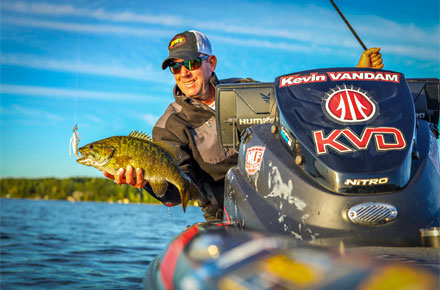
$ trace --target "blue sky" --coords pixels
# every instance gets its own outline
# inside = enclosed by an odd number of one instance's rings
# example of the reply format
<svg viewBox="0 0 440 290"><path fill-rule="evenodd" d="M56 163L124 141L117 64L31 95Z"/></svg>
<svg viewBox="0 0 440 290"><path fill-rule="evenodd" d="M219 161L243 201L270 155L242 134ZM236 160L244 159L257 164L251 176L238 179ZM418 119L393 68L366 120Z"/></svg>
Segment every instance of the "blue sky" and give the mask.
<svg viewBox="0 0 440 290"><path fill-rule="evenodd" d="M50 1L1 1L1 95L0 112L1 118L0 177L46 177L101 176L98 170L80 165L68 153L69 141L75 121L82 135L80 145L115 135L126 135L134 129L150 133L155 122L172 100L173 78L169 71L162 71L160 66L167 53L167 44L174 35L188 29L200 30L206 34L219 61L216 72L220 78L235 77L249 77L263 81L273 81L276 76L312 68L354 66L363 50L328 1L214 1L103 1L64 0ZM405 1L392 0L377 2L366 1L336 0L337 4L368 47L381 47L386 69L404 73L408 77L440 77L439 0Z"/></svg>

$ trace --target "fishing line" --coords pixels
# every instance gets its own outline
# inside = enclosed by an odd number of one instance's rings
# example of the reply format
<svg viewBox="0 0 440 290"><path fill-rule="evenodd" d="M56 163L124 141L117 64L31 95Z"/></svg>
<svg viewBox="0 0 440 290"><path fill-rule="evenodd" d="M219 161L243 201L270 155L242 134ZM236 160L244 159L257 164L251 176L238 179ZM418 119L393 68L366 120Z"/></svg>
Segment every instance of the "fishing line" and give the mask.
<svg viewBox="0 0 440 290"><path fill-rule="evenodd" d="M79 29L77 31L76 60L75 82L75 89L74 116L74 120L73 133L71 138L70 139L69 152L69 156L71 156L72 149L75 155L79 160L80 157L78 153L78 144L81 137L81 134L76 130L78 129L77 122L78 100L78 80L79 52L80 38L79 33ZM77 25L79 28L80 21L80 15L77 15Z"/></svg>
<svg viewBox="0 0 440 290"><path fill-rule="evenodd" d="M78 103L78 74L79 56L79 47L80 41L79 30L77 30L77 38L76 57L76 63L75 82L75 97L74 116L74 125L78 124L77 123L77 119ZM77 20L79 23L79 16L78 14L78 20Z"/></svg>

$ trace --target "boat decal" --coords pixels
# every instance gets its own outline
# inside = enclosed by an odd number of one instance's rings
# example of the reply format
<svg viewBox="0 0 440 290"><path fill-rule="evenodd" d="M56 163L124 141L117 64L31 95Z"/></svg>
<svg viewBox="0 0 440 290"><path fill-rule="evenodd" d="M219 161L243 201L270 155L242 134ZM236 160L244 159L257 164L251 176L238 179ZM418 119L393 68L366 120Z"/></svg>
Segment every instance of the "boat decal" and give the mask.
<svg viewBox="0 0 440 290"><path fill-rule="evenodd" d="M224 216L226 217L226 221L230 226L231 222L231 219L230 221L229 215L227 211L225 205L223 209L224 211Z"/></svg>
<svg viewBox="0 0 440 290"><path fill-rule="evenodd" d="M261 266L265 269L271 274L279 279L282 279L288 281L292 284L301 288L311 287L316 285L323 280L323 270L317 267L311 263L308 264L301 261L296 261L289 257L284 254L278 254L280 255L275 255L263 260Z"/></svg>
<svg viewBox="0 0 440 290"><path fill-rule="evenodd" d="M374 119L377 115L377 106L375 101L367 95L366 91L361 90L360 88L356 88L352 86L348 87L344 84L342 87L338 86L326 93L322 103L322 108L325 114L329 119L338 123L351 123L349 124L366 122Z"/></svg>
<svg viewBox="0 0 440 290"><path fill-rule="evenodd" d="M189 243L198 232L198 228L197 225L194 225L188 229L182 234L173 241L165 255L160 266L160 272L163 284L165 287L165 289L174 289L173 278L178 258L187 244Z"/></svg>
<svg viewBox="0 0 440 290"><path fill-rule="evenodd" d="M323 82L327 81L327 76L314 72L307 75L302 76L298 74L285 76L281 77L280 80L279 87L291 86L294 85L312 83L319 82Z"/></svg>
<svg viewBox="0 0 440 290"><path fill-rule="evenodd" d="M438 144L436 139L432 133L430 139L430 141L429 156L435 167L440 174L440 157Z"/></svg>
<svg viewBox="0 0 440 290"><path fill-rule="evenodd" d="M341 81L346 80L355 81L359 80L360 81L378 81L387 82L400 83L399 73L382 72L352 71L349 72L327 72L327 76L328 75L332 81Z"/></svg>
<svg viewBox="0 0 440 290"><path fill-rule="evenodd" d="M249 175L253 175L257 173L260 169L262 161L266 147L262 146L255 146L248 148L246 152L245 167L246 171Z"/></svg>
<svg viewBox="0 0 440 290"><path fill-rule="evenodd" d="M331 132L325 137L324 130L312 131L316 152L319 155L328 153L327 148L331 148L340 153L345 153L368 149L371 139L375 139L376 149L377 151L402 150L406 148L406 142L402 132L399 129L390 127L366 127L360 137L355 134L349 127L342 130L336 129ZM342 142L342 137L353 145L352 148ZM392 138L394 141L386 140L385 136Z"/></svg>
<svg viewBox="0 0 440 290"><path fill-rule="evenodd" d="M347 179L345 180L344 185L361 186L366 186L382 184L386 184L389 182L389 178L387 177L383 177L382 178L378 178L358 179Z"/></svg>
<svg viewBox="0 0 440 290"><path fill-rule="evenodd" d="M407 265L399 264L394 264L382 267L378 267L368 278L361 282L359 289L363 290L386 289L396 289L397 283L399 289L438 289L438 277L434 274L423 269Z"/></svg>
<svg viewBox="0 0 440 290"><path fill-rule="evenodd" d="M269 238L259 238L244 243L224 253L216 262L219 269L227 269L241 262L250 258L274 249L276 248L278 244L275 239Z"/></svg>
<svg viewBox="0 0 440 290"><path fill-rule="evenodd" d="M325 82L329 79L332 81L376 81L385 82L400 83L400 77L399 73L383 72L356 71L355 71L349 71L345 72L326 72L326 74L319 74L315 72L305 75L296 74L284 76L280 77L279 82L279 88L290 86L320 82Z"/></svg>
<svg viewBox="0 0 440 290"><path fill-rule="evenodd" d="M284 127L285 126L281 126L281 132L280 130L281 135L285 141L288 145L290 148L292 145L292 137L291 139L290 135Z"/></svg>

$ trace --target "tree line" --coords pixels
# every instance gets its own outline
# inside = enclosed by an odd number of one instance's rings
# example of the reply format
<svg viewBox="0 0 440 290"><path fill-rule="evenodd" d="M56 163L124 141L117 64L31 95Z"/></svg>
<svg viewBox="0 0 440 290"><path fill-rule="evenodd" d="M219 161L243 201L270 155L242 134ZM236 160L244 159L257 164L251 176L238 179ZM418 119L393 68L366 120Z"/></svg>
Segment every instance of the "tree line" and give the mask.
<svg viewBox="0 0 440 290"><path fill-rule="evenodd" d="M94 201L117 202L144 203L161 203L144 190L141 191L133 187L125 185L121 186L116 185L112 180L105 178L74 177L62 179L56 178L26 179L28 178L8 178L0 179L0 198L17 198L40 199L65 200L76 201Z"/></svg>

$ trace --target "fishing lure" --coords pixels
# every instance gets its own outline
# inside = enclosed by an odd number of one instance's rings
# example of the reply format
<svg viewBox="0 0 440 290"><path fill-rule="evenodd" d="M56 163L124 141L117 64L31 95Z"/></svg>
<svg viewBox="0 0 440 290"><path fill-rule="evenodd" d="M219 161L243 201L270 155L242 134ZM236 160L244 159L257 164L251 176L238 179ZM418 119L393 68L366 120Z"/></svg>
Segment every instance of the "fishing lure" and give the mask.
<svg viewBox="0 0 440 290"><path fill-rule="evenodd" d="M70 137L69 155L70 157L73 149L73 152L78 159L81 158L78 153L78 146L81 136L81 135L77 130L77 125L75 124L73 128L73 133L71 139Z"/></svg>

